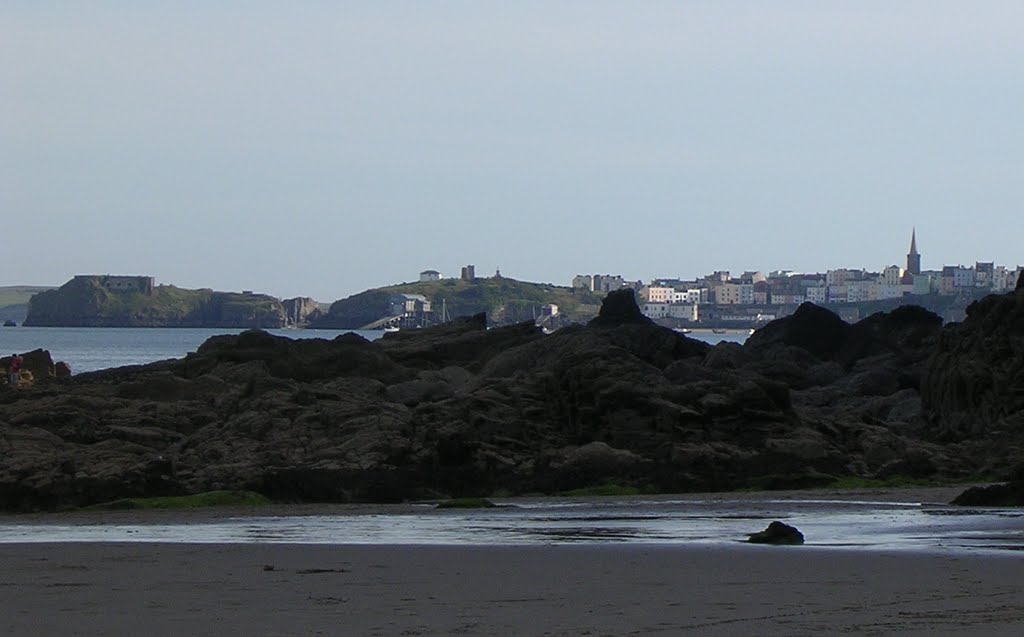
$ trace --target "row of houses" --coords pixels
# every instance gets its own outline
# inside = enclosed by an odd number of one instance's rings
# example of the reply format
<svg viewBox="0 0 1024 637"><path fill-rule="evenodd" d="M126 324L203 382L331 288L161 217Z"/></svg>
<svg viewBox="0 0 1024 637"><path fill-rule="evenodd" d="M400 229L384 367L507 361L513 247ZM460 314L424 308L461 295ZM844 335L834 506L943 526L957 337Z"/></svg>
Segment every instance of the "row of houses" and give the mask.
<svg viewBox="0 0 1024 637"><path fill-rule="evenodd" d="M1014 288L1022 267L1011 269L989 263L977 263L973 267L947 266L940 270L911 274L896 266L888 266L880 272L842 269L810 274L774 272L767 276L757 273L746 273L740 278L724 278L717 272L701 280L680 282L657 281L638 290L638 296L646 302L675 303L709 303L719 305L770 304L776 305L797 304L806 301L818 303L852 303L930 294L955 295L978 289L994 292L1005 292Z"/></svg>
<svg viewBox="0 0 1024 637"><path fill-rule="evenodd" d="M651 318L676 318L696 321L700 305L729 306L738 305L798 305L806 301L818 304L833 303L856 303L931 294L955 295L982 290L989 292L1004 292L1014 289L1022 267L1011 269L989 263L976 263L973 267L947 266L940 270L911 274L896 266L889 266L878 272L845 269L831 270L825 273L801 274L786 272L773 272L769 275L748 272L739 277L730 277L727 272L717 272L694 281L657 280L638 289L637 294L644 313Z"/></svg>

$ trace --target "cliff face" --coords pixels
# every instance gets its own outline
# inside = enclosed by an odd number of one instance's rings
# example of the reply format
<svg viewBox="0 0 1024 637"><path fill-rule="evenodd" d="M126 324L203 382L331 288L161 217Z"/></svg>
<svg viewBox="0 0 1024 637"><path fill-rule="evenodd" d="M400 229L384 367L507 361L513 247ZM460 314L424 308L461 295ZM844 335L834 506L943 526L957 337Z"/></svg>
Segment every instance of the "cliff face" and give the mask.
<svg viewBox="0 0 1024 637"><path fill-rule="evenodd" d="M265 295L216 292L207 289L190 290L169 286L158 286L146 291L134 290L112 290L105 287L101 278L77 277L55 290L46 291L32 297L24 324L28 326L71 327L244 327L276 328L286 325L285 309L278 299Z"/></svg>
<svg viewBox="0 0 1024 637"><path fill-rule="evenodd" d="M306 325L322 316L322 312L319 305L314 299L307 297L297 297L282 301L283 308L285 312L287 322L291 326L302 326Z"/></svg>

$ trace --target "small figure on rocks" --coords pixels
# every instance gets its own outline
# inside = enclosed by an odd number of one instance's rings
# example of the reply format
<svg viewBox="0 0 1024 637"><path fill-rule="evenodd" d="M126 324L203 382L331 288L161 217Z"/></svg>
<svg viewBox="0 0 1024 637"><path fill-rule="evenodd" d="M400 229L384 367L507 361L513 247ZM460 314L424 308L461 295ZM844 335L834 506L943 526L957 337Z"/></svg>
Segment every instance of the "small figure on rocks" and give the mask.
<svg viewBox="0 0 1024 637"><path fill-rule="evenodd" d="M772 521L765 530L757 533L749 534L747 541L751 543L774 544L778 545L783 544L804 544L804 536L797 528L778 521Z"/></svg>
<svg viewBox="0 0 1024 637"><path fill-rule="evenodd" d="M16 353L12 355L9 365L9 376L10 374L9 382L12 387L17 387L21 378L21 369L23 361L22 357Z"/></svg>

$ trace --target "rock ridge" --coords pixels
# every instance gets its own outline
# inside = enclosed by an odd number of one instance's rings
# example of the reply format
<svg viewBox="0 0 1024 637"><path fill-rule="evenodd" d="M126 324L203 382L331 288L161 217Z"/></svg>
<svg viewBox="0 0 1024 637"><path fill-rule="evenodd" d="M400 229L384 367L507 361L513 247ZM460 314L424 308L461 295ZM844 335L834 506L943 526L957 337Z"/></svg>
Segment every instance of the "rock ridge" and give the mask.
<svg viewBox="0 0 1024 637"><path fill-rule="evenodd" d="M332 339L288 339L257 330L212 338L184 359L96 372L41 384L27 391L0 390L0 508L7 510L63 509L127 497L188 494L221 489L250 489L281 501L382 502L427 498L562 492L601 484L667 492L817 486L838 477L960 479L985 471L998 475L1021 461L1021 324L1024 305L1018 292L976 302L964 324L943 327L937 316L919 308L905 308L848 325L826 310L809 305L755 333L745 344L707 345L641 319L632 295L612 295L592 323L545 334L531 322L488 329L486 316L478 315L433 328L396 332L372 343L352 333Z"/></svg>

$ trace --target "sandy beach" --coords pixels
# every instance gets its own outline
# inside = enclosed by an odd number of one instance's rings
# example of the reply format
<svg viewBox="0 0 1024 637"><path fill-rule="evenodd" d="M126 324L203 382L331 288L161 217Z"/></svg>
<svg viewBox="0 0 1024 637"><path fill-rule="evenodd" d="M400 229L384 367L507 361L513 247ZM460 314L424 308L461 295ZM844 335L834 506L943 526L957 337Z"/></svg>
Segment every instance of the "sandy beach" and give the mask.
<svg viewBox="0 0 1024 637"><path fill-rule="evenodd" d="M705 635L947 634L1024 635L1020 556L962 556L821 550L808 547L696 547L608 545L511 547L66 543L0 545L3 574L0 584L0 628L5 635Z"/></svg>

